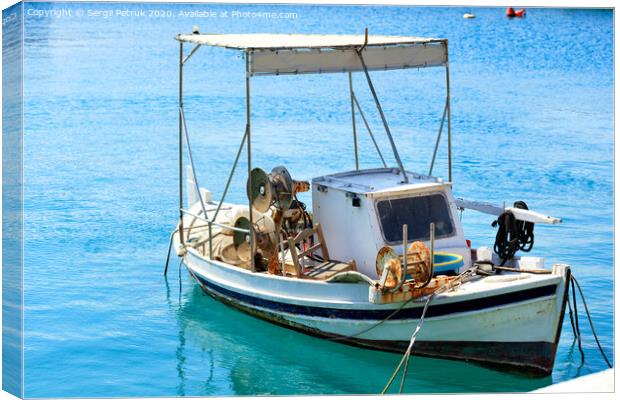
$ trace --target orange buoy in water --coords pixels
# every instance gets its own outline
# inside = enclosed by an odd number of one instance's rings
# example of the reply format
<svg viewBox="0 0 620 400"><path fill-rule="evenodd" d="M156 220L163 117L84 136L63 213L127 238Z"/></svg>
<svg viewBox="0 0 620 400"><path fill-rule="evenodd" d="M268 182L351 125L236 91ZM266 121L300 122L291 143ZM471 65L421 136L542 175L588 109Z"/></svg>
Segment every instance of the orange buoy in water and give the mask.
<svg viewBox="0 0 620 400"><path fill-rule="evenodd" d="M520 9L516 11L514 16L520 18L525 16L526 10L524 9Z"/></svg>
<svg viewBox="0 0 620 400"><path fill-rule="evenodd" d="M510 18L515 17L516 14L514 8L510 7L508 7L506 11L506 16Z"/></svg>

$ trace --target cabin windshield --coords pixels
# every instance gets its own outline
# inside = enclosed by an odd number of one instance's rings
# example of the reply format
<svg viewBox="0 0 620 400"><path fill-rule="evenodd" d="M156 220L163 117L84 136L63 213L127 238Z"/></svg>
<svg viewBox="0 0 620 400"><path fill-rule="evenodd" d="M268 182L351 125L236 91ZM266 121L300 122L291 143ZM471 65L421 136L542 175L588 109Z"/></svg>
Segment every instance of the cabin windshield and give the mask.
<svg viewBox="0 0 620 400"><path fill-rule="evenodd" d="M445 196L438 193L430 195L380 200L376 204L384 238L387 243L398 243L403 241L402 233L404 224L408 224L408 241L425 241L430 240L430 223L435 222L435 238L442 238L454 235L454 228Z"/></svg>

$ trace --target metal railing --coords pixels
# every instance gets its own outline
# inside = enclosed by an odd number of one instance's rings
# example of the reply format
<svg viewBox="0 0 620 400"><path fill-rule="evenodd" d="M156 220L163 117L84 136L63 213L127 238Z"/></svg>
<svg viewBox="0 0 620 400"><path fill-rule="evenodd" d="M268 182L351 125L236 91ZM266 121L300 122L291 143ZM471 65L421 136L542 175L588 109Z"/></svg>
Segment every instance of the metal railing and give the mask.
<svg viewBox="0 0 620 400"><path fill-rule="evenodd" d="M212 242L213 238L212 230L213 226L234 231L249 234L251 229L246 229L228 225L216 222L208 219L208 217L202 217L182 208L180 210L183 215L188 215L196 219L201 221L207 223L208 231L209 258L211 261L213 258L213 246ZM187 233L186 234L188 238L192 229L196 228L190 225L191 226L186 229ZM180 234L183 235L184 234L181 230ZM200 227L205 227L205 225L201 225Z"/></svg>

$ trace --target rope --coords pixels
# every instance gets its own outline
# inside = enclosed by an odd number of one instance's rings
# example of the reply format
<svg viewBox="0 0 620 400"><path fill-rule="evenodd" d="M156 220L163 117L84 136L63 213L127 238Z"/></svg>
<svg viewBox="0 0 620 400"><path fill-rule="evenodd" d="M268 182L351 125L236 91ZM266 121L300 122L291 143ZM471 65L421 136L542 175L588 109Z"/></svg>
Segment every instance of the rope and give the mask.
<svg viewBox="0 0 620 400"><path fill-rule="evenodd" d="M164 271L164 276L168 275L167 274L169 263L170 257L173 241L174 234L180 230L177 227L171 234L169 238L169 240L167 254Z"/></svg>
<svg viewBox="0 0 620 400"><path fill-rule="evenodd" d="M475 267L467 270L458 275L454 280L445 283L439 287L427 298L419 321L412 335L407 349L398 365L383 390L381 394L384 395L391 385L403 365L404 365L403 373L399 389L399 393L402 393L408 370L408 365L412 348L416 338L424 322L424 320L429 304L436 296L444 291L454 288L454 284L458 282L462 283L464 278L469 275L476 274L479 268Z"/></svg>
<svg viewBox="0 0 620 400"><path fill-rule="evenodd" d="M499 266L493 266L494 269L512 272L527 273L543 275L548 274L552 274L553 271L549 270L541 269L526 269L514 268Z"/></svg>
<svg viewBox="0 0 620 400"><path fill-rule="evenodd" d="M590 315L588 307L586 302L585 297L579 284L576 278L571 274L571 283L574 283L577 287L581 297L592 332L599 350L606 363L609 368L613 368L609 360L605 354L603 350L602 346L599 341L597 334L596 334L592 319ZM574 292L574 286L573 289ZM576 304L575 307L576 310ZM580 349L581 351L581 346Z"/></svg>
<svg viewBox="0 0 620 400"><path fill-rule="evenodd" d="M512 212L506 211L498 217L498 219L491 224L494 227L498 226L494 248L495 253L503 260L501 266L508 260L513 258L517 251L521 250L528 253L532 248L534 243L534 224L530 222L520 221L515 218ZM527 210L528 208L525 202L518 201L514 203L514 207Z"/></svg>
<svg viewBox="0 0 620 400"><path fill-rule="evenodd" d="M571 285L573 302L573 306L575 310L575 324L574 328L575 336L578 342L578 347L581 357L582 366L585 360L585 355L583 351L582 346L581 335L579 325L578 312L576 300L576 296L575 287L572 275L571 276L571 282L570 280ZM569 303L570 305L570 300Z"/></svg>
<svg viewBox="0 0 620 400"><path fill-rule="evenodd" d="M336 341L344 340L353 338L357 337L374 329L389 320L404 308L408 304L417 299L411 298L402 303L401 305L386 317L378 322L363 330L352 335L340 336L336 336L325 338L325 340ZM444 283L442 286L438 287L432 295L433 296L440 293L445 290L452 288L454 283L458 281L462 281L466 276L478 270L478 268L471 268L456 276L454 280Z"/></svg>
<svg viewBox="0 0 620 400"><path fill-rule="evenodd" d="M573 315L573 311L570 300L570 297L567 297L567 302L566 300L569 309L569 313L570 321L573 333L575 338L577 337L577 333L575 327L574 319Z"/></svg>
<svg viewBox="0 0 620 400"><path fill-rule="evenodd" d="M356 333L352 335L344 336L339 336L326 338L326 340L335 341L345 340L347 339L354 338L367 332L377 327L390 319L405 307L409 303L415 299L411 298L402 303L399 307L382 320L361 331Z"/></svg>
<svg viewBox="0 0 620 400"><path fill-rule="evenodd" d="M410 353L416 338L423 324L426 312L431 301L435 297L436 293L432 293L428 298L425 304L419 321L412 335L407 349L401 360L388 382L380 394L384 395L389 388L403 365L404 363L405 367L403 373L399 390L399 393L402 393L407 372L407 369L410 356Z"/></svg>
<svg viewBox="0 0 620 400"><path fill-rule="evenodd" d="M433 298L442 291L449 288L453 282L460 280L468 273L475 273L477 269L469 269L461 274L453 281L439 288L427 298L421 317L412 335L407 349L386 385L380 394L385 394L392 384L402 367L403 371L398 394L402 393L404 386L408 370L408 365L412 348L418 334L423 324L427 309ZM584 294L576 278L571 274L570 279L573 297L573 305L571 308L570 299L567 299L571 324L574 333L578 341L579 351L580 351L583 364L585 358L581 343L581 336L578 319L578 311L576 301L575 285L576 285L582 300L585 311L595 340L599 350L608 367L613 368L604 351L596 333ZM542 270L521 270L521 272L538 273L542 273ZM533 242L533 234L532 240L524 242L527 246L528 242L530 250ZM575 310L574 319L573 318L573 306ZM500 268L504 270L510 268ZM386 320L390 318L391 314Z"/></svg>

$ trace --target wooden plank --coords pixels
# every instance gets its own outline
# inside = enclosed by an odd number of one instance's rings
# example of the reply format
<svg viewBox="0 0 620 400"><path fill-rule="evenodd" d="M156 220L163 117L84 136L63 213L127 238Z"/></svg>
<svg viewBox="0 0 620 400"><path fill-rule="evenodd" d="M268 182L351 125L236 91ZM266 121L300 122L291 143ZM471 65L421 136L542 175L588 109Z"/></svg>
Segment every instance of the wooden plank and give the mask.
<svg viewBox="0 0 620 400"><path fill-rule="evenodd" d="M298 254L298 257L303 257L308 255L312 253L317 249L320 247L322 247L320 242L310 247L304 251Z"/></svg>
<svg viewBox="0 0 620 400"><path fill-rule="evenodd" d="M299 260L294 240L289 238L288 240L289 248L295 269L295 276L299 277L301 274L301 269L299 264Z"/></svg>
<svg viewBox="0 0 620 400"><path fill-rule="evenodd" d="M318 222L315 226L314 230L316 231L318 238L319 243L321 244L322 256L324 260L329 260L330 258L328 250L326 245L325 242L323 234L322 229L319 223Z"/></svg>
<svg viewBox="0 0 620 400"><path fill-rule="evenodd" d="M306 277L315 279L320 280L324 280L336 274L341 272L355 270L355 266L348 263L344 263L336 261L329 261L318 265L312 269L312 270L305 274Z"/></svg>

